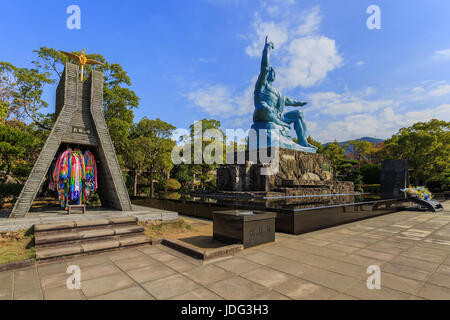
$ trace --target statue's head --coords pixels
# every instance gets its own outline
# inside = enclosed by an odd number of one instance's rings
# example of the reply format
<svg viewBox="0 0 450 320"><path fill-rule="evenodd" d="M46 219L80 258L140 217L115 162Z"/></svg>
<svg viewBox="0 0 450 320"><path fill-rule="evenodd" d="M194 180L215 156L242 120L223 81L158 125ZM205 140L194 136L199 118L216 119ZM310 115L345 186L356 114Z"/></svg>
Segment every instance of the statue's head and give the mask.
<svg viewBox="0 0 450 320"><path fill-rule="evenodd" d="M272 67L271 66L267 80L271 83L275 81L276 77L276 73L274 68Z"/></svg>

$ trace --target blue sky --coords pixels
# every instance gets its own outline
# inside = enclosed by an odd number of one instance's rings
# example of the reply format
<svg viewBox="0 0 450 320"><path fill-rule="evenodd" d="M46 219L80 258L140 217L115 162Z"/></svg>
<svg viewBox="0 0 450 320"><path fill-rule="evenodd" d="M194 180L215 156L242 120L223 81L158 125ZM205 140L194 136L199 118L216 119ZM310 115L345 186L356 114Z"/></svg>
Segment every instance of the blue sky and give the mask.
<svg viewBox="0 0 450 320"><path fill-rule="evenodd" d="M272 62L277 71L276 85L285 95L309 102L303 111L312 136L322 142L372 136L387 138L404 126L434 118L450 121L450 0L423 1L413 0L379 1L352 0L330 1L269 0L265 1L231 0L99 1L1 1L0 23L2 32L0 60L10 62L18 66L30 66L35 55L32 51L42 46L68 51L87 49L87 53L101 53L108 61L120 63L130 75L133 89L141 99L139 109L135 110L136 121L145 116L165 120L180 128L186 128L195 121L204 118L214 118L221 121L224 128L241 128L246 130L251 126L253 109L252 96L255 78L259 71L260 57L266 33L275 44ZM81 7L81 30L68 30L66 8L73 3ZM368 5L377 4L381 10L381 30L369 30L366 25ZM53 111L55 87L48 87L45 96Z"/></svg>

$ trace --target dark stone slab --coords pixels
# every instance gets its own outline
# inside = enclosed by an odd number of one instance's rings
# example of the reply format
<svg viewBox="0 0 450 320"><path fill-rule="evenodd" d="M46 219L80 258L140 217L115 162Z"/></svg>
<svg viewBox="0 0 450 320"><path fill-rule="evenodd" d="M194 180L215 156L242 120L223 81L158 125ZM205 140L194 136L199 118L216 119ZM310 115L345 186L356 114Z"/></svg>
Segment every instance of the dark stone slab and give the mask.
<svg viewBox="0 0 450 320"><path fill-rule="evenodd" d="M242 243L245 248L253 247L258 245L275 241L275 218L276 214L272 212L261 212L230 210L232 211L217 211L213 213L213 237L218 240L227 242L238 243Z"/></svg>
<svg viewBox="0 0 450 320"><path fill-rule="evenodd" d="M404 193L399 190L409 187L409 181L408 164L407 160L384 160L381 165L382 169L380 181L380 193L385 197L404 197Z"/></svg>
<svg viewBox="0 0 450 320"><path fill-rule="evenodd" d="M392 213L403 210L410 202L406 199L394 199L390 200L385 200L365 202L355 203L350 203L346 205L331 206L316 208L295 210L291 212L278 212L276 219L276 228L277 232L282 232L297 235L336 226L356 221Z"/></svg>

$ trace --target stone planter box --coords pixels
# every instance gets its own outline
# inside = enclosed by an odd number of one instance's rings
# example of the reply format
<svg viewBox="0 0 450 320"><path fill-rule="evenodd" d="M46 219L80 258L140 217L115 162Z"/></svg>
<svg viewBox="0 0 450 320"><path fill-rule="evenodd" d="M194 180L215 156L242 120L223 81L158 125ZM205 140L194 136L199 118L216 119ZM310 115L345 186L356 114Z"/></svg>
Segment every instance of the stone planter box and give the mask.
<svg viewBox="0 0 450 320"><path fill-rule="evenodd" d="M245 248L253 247L261 244L273 242L275 241L275 221L276 213L270 212L264 212L231 210L229 211L219 211L213 212L213 235L214 239L227 242L236 243L242 243Z"/></svg>

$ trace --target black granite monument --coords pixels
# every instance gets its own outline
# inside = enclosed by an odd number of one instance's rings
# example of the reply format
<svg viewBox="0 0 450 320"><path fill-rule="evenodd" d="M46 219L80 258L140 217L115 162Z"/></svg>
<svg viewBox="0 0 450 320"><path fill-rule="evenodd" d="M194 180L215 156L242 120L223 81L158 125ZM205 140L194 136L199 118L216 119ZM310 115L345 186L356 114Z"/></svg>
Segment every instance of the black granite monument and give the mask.
<svg viewBox="0 0 450 320"><path fill-rule="evenodd" d="M384 198L389 197L404 197L404 193L400 190L409 187L409 181L408 164L407 160L384 160L381 165L380 192Z"/></svg>
<svg viewBox="0 0 450 320"><path fill-rule="evenodd" d="M231 210L227 211L217 211L213 213L213 235L214 239L227 242L236 243L242 243L245 248L253 247L261 244L273 242L275 241L275 220L276 214L272 212L258 212L248 211Z"/></svg>

